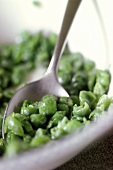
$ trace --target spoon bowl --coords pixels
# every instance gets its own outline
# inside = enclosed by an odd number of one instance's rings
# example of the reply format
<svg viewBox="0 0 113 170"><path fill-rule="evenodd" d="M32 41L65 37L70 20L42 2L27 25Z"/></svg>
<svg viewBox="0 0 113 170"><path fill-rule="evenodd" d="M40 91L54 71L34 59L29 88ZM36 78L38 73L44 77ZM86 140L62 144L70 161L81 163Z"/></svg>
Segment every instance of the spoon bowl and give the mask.
<svg viewBox="0 0 113 170"><path fill-rule="evenodd" d="M69 0L67 6L63 21L60 33L54 50L53 55L50 62L49 66L44 76L44 77L39 80L28 84L18 90L14 95L10 101L8 105L4 114L3 122L2 127L2 136L4 139L4 124L6 116L15 111L18 111L18 109L23 101L25 100L29 100L33 101L40 100L44 95L49 94L53 94L59 97L62 96L66 96L66 97L70 96L68 94L63 87L59 84L58 80L57 75L58 64L64 48L66 43L66 38L70 28L76 12L80 4L81 0Z"/></svg>
<svg viewBox="0 0 113 170"><path fill-rule="evenodd" d="M59 83L57 79L53 75L48 73L49 74L47 74L42 78L37 81L33 82L30 83L24 86L17 91L10 101L8 107L6 109L5 114L8 115L14 111L18 111L19 106L21 105L24 100L38 101L41 100L44 95L49 94L53 94L59 96L57 97L64 96L68 97L69 96L67 92L65 90Z"/></svg>

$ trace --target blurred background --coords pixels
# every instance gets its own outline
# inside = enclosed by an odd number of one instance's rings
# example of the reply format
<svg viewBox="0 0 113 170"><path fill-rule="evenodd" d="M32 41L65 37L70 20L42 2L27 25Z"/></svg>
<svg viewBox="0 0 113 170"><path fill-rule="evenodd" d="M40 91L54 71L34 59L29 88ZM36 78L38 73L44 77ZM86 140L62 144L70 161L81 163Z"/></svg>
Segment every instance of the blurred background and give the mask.
<svg viewBox="0 0 113 170"><path fill-rule="evenodd" d="M99 68L110 68L113 74L113 50L112 46L113 42L113 24L112 20L113 16L113 1L111 0L105 1L107 0L99 0L97 5L97 0L83 0L75 18L69 34L68 39L69 45L71 50L76 52L78 51L82 53L87 57L94 60ZM59 33L63 17L67 2L67 0L40 0L41 6L39 7L33 5L33 0L0 0L0 43L4 43L8 42L13 41L16 35L25 30L36 32L43 29L44 30L56 32L57 34Z"/></svg>

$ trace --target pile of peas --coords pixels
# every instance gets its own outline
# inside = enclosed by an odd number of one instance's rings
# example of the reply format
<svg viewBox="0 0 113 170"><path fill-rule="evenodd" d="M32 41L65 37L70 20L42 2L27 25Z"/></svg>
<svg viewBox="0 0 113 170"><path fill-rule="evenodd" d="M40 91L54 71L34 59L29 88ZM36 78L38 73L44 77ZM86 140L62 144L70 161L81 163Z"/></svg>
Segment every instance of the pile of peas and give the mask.
<svg viewBox="0 0 113 170"><path fill-rule="evenodd" d="M36 101L34 102L26 100L23 102L21 107L18 112L13 112L6 118L5 123L5 142L2 138L1 131L0 132L0 155L2 156L11 157L22 151L27 150L31 148L37 147L48 142L48 141L57 139L65 135L70 133L80 127L84 126L92 121L96 121L101 115L113 105L113 98L107 95L111 78L110 72L107 70L103 70L97 69L94 62L85 58L81 53L71 53L68 46L67 44L60 62L58 72L58 79L60 83L66 89L70 96L71 97L62 97L58 98L52 94L48 94L43 97L41 101ZM12 44L2 45L0 47L0 114L0 131L1 129L4 110L7 104L14 93L18 85L24 82L25 77L27 76L27 72L31 71L40 65L47 67L51 58L56 41L57 36L53 33L45 34L42 30L35 35L28 32L23 32L20 36L16 38L16 42Z"/></svg>

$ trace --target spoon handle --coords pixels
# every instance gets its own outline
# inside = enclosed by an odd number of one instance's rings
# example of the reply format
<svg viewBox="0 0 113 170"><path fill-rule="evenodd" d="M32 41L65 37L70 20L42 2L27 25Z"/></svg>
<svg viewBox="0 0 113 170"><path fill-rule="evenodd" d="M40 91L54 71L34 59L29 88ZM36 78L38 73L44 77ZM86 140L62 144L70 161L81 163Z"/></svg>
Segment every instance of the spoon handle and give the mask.
<svg viewBox="0 0 113 170"><path fill-rule="evenodd" d="M65 13L63 21L60 32L56 45L54 50L53 55L48 68L46 73L51 73L55 74L55 77L58 77L56 76L57 74L58 63L59 61L61 56L66 43L65 42L67 41L65 41L69 30L71 26L73 20L76 12L77 12L77 10L82 0L68 0L68 2Z"/></svg>

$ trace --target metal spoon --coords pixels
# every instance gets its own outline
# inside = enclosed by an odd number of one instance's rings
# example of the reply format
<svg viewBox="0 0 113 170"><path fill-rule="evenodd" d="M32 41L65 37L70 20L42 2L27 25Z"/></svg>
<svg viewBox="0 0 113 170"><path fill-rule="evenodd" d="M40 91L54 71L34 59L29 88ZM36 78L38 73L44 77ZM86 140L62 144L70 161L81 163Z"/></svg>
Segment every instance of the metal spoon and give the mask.
<svg viewBox="0 0 113 170"><path fill-rule="evenodd" d="M59 83L57 77L57 73L58 63L63 51L66 40L67 35L70 28L76 12L80 4L81 0L68 0L68 2L62 25L58 40L57 41L53 54L53 55L48 68L43 78L34 82L30 83L23 87L18 90L14 95L10 101L8 105L4 114L2 129L2 135L4 139L4 123L6 116L13 112L13 111L17 111L17 110L23 101L27 99L28 100L34 101L39 100L45 95L48 94L53 94L59 97L62 96L69 96L67 92L65 90Z"/></svg>

